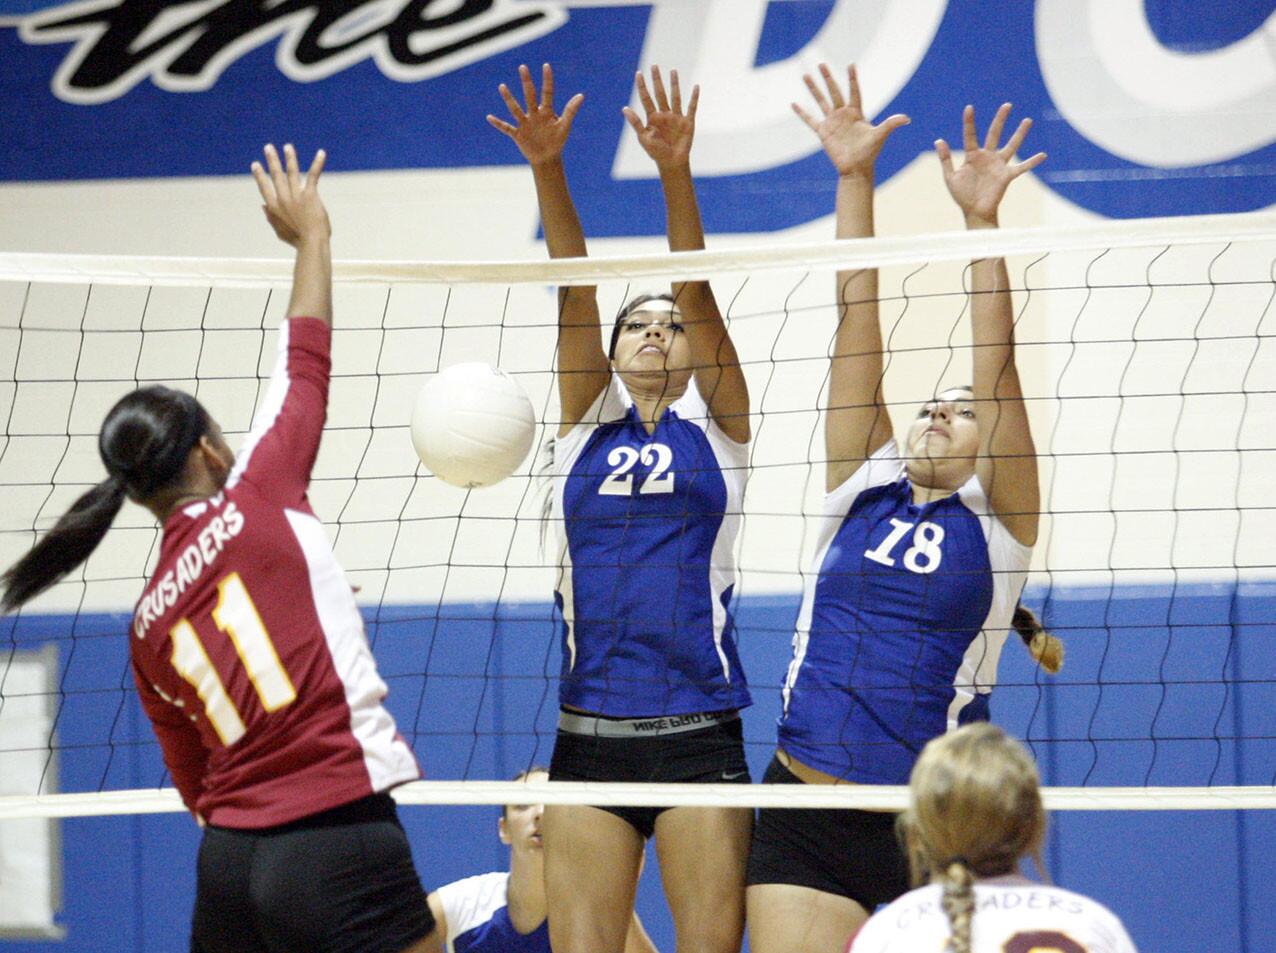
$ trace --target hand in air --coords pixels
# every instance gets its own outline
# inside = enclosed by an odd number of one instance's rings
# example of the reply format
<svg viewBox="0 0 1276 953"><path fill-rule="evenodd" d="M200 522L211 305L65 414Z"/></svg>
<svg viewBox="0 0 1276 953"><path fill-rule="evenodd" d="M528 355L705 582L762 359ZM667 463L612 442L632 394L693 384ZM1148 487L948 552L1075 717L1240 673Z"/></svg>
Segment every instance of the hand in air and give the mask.
<svg viewBox="0 0 1276 953"><path fill-rule="evenodd" d="M999 108L990 125L982 147L978 144L973 106L967 105L963 111L964 159L960 168L955 168L948 144L942 139L935 141L935 149L942 165L944 181L951 195L963 212L969 225L996 225L998 208L1010 181L1041 164L1047 156L1042 151L1021 162L1014 161L1014 157L1032 125L1032 119L1024 118L1004 146L997 148L1012 107L1008 102Z"/></svg>
<svg viewBox="0 0 1276 953"><path fill-rule="evenodd" d="M827 90L827 96L810 74L804 74L804 80L822 114L819 120L795 102L792 107L796 114L817 134L828 156L840 175L872 175L876 159L888 136L898 128L909 123L910 119L904 114L891 115L875 126L864 116L855 65L848 67L848 99L844 97L828 65L821 63L819 69Z"/></svg>
<svg viewBox="0 0 1276 953"><path fill-rule="evenodd" d="M579 92L568 101L561 115L555 113L553 105L554 81L552 69L549 64L544 64L542 70L542 83L539 99L528 66L520 66L519 73L525 100L525 107L520 104L504 83L497 87L514 121L513 125L490 114L486 116L488 123L512 139L530 164L535 165L556 160L560 157L576 114L585 98Z"/></svg>
<svg viewBox="0 0 1276 953"><path fill-rule="evenodd" d="M263 208L268 222L281 241L298 248L304 241L316 239L325 240L331 235L331 227L326 210L318 193L318 182L326 161L326 153L321 148L316 154L304 178L300 171L295 148L290 144L284 145L284 161L282 165L274 145L268 144L264 147L265 169L260 162L252 163L251 169L264 203Z"/></svg>
<svg viewBox="0 0 1276 953"><path fill-rule="evenodd" d="M637 93L646 115L645 121L627 106L623 110L624 116L635 132L642 148L661 169L676 167L688 164L695 128L695 119L699 96L699 85L693 86L684 114L678 72L673 69L670 74L670 89L667 94L659 66L651 66L653 96L642 73L638 72L635 79Z"/></svg>

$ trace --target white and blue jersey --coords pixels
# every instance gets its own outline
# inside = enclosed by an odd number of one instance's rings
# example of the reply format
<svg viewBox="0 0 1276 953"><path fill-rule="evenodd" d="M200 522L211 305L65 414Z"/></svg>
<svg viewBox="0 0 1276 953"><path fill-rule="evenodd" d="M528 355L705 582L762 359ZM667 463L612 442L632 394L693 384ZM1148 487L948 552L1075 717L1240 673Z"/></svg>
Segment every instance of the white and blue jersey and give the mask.
<svg viewBox="0 0 1276 953"><path fill-rule="evenodd" d="M857 783L904 784L925 742L962 723L989 718L987 699L996 679L998 661L1029 566L1032 549L1019 543L992 511L976 476L945 498L917 506L894 440L882 447L845 482L828 494L814 563L819 572L806 585L794 639L794 652L784 685L778 744L808 767Z"/></svg>
<svg viewBox="0 0 1276 953"><path fill-rule="evenodd" d="M735 581L735 543L739 531L749 446L732 441L716 424L693 385L663 413L653 433L647 433L620 380L614 375L580 423L554 444L553 516L563 532L557 600L564 649L559 702L574 708L611 717L687 714L743 708L752 702L738 656L729 604Z"/></svg>
<svg viewBox="0 0 1276 953"><path fill-rule="evenodd" d="M516 930L509 917L507 895L509 872L494 872L463 879L438 888L436 894L443 908L447 929L446 953L551 953L547 919L529 934L521 934Z"/></svg>

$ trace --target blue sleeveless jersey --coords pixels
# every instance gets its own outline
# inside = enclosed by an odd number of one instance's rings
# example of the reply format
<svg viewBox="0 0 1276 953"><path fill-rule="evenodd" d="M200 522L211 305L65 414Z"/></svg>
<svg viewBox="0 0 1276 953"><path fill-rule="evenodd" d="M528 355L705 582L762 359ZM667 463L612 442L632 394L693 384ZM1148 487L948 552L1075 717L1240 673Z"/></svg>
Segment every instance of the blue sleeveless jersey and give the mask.
<svg viewBox="0 0 1276 953"><path fill-rule="evenodd" d="M547 919L529 934L519 934L510 921L507 902L509 872L496 872L463 879L438 888L437 895L443 907L447 925L447 953L551 953Z"/></svg>
<svg viewBox="0 0 1276 953"><path fill-rule="evenodd" d="M807 583L794 638L794 653L785 682L778 740L780 747L811 768L857 783L906 784L914 761L927 741L959 724L988 718L987 696L995 683L998 660L1032 555L990 511L985 494L974 476L953 495L919 506L912 503L912 490L894 441L890 441L841 486L828 494L815 560L818 573Z"/></svg>
<svg viewBox="0 0 1276 953"><path fill-rule="evenodd" d="M735 580L735 551L748 463L748 446L731 441L715 424L694 387L665 411L654 432L649 435L615 375L581 422L555 444L553 515L563 530L556 598L563 645L560 703L611 717L686 714L746 707L751 701L737 653L729 604Z"/></svg>

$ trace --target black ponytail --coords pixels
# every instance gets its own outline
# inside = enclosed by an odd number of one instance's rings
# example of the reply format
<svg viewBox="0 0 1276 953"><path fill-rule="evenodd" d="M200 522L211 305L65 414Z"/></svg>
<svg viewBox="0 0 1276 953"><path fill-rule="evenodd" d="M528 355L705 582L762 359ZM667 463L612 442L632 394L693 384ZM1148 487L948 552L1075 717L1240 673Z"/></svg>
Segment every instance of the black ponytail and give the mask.
<svg viewBox="0 0 1276 953"><path fill-rule="evenodd" d="M99 451L109 477L82 495L32 549L0 577L4 592L0 599L0 612L12 611L43 592L90 557L103 538L127 497L141 503L180 480L190 453L202 435L208 432L210 417L192 395L158 386L137 389L118 401L105 418L99 437Z"/></svg>
<svg viewBox="0 0 1276 953"><path fill-rule="evenodd" d="M50 587L59 579L85 561L101 542L124 501L125 491L121 482L113 477L98 484L80 497L31 550L0 577L5 590L0 603L0 611L7 612L15 609Z"/></svg>

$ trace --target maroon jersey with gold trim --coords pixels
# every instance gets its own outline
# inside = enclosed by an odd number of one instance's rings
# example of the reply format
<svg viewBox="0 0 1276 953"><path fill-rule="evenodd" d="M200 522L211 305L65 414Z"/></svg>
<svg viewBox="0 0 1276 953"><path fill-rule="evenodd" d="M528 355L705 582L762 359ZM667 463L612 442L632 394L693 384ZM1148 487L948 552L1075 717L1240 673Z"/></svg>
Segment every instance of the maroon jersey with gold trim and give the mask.
<svg viewBox="0 0 1276 953"><path fill-rule="evenodd" d="M306 496L325 418L330 366L330 329L318 319L293 317L281 328L275 372L222 494L175 511L165 523L158 565L135 609L130 646L136 684L175 783L186 805L213 825L235 828L272 827L328 809L420 777L416 761L381 703L387 688L378 675L352 591Z"/></svg>

